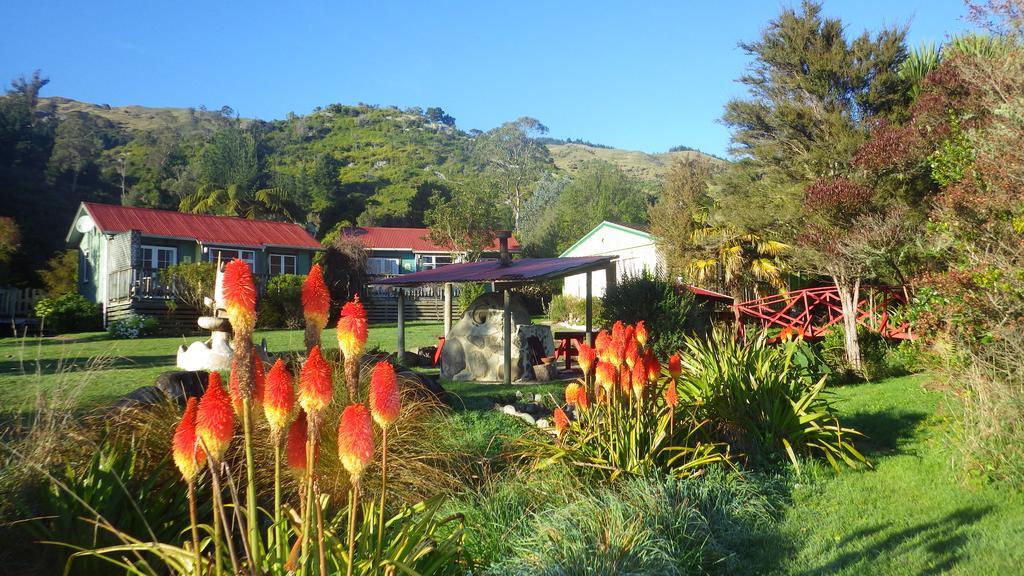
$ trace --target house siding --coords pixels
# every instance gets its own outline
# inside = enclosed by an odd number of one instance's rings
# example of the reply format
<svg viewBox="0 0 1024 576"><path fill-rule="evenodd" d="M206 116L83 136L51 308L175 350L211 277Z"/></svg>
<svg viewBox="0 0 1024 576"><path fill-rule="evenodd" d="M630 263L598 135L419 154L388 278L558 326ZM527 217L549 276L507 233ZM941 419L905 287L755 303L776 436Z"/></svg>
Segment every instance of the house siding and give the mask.
<svg viewBox="0 0 1024 576"><path fill-rule="evenodd" d="M617 278L621 279L627 276L635 276L647 271L655 274L662 268L654 239L648 234L608 223L602 223L563 254L564 257L606 255L619 257L616 262ZM584 299L586 292L586 274L564 278L563 294ZM592 296L597 297L603 296L606 288L606 277L604 273L593 273L592 278Z"/></svg>

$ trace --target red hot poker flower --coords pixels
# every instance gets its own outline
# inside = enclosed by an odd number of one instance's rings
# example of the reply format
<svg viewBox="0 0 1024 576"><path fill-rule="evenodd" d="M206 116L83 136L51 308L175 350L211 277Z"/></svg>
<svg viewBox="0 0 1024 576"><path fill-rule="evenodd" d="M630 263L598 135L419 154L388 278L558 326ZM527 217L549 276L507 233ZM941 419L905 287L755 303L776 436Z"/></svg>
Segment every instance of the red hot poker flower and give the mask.
<svg viewBox="0 0 1024 576"><path fill-rule="evenodd" d="M400 399L396 374L392 365L386 361L381 361L375 365L371 378L369 396L369 403L374 420L381 428L385 428L392 424L398 417L400 409Z"/></svg>
<svg viewBox="0 0 1024 576"><path fill-rule="evenodd" d="M282 433L291 418L295 403L295 393L292 373L288 369L282 359L278 359L272 367L267 378L263 403L264 413L273 434L278 435Z"/></svg>
<svg viewBox="0 0 1024 576"><path fill-rule="evenodd" d="M337 336L340 348L346 359L358 357L365 346L368 336L368 330L366 312L357 294L353 300L342 307L341 314L337 327Z"/></svg>
<svg viewBox="0 0 1024 576"><path fill-rule="evenodd" d="M617 384L618 378L615 366L610 363L605 362L601 362L597 364L596 375L596 380L598 384L608 392Z"/></svg>
<svg viewBox="0 0 1024 576"><path fill-rule="evenodd" d="M637 323L635 330L635 337L640 346L646 348L648 340L649 335L643 319Z"/></svg>
<svg viewBox="0 0 1024 576"><path fill-rule="evenodd" d="M584 386L580 386L579 390L575 398L577 407L582 410L587 410L590 406L590 402L587 390Z"/></svg>
<svg viewBox="0 0 1024 576"><path fill-rule="evenodd" d="M307 468L306 447L308 439L308 422L305 412L300 411L297 417L292 423L288 431L286 450L286 454L288 466L298 475L303 474ZM317 458L318 446L314 446L314 463Z"/></svg>
<svg viewBox="0 0 1024 576"><path fill-rule="evenodd" d="M237 332L247 333L252 331L255 325L256 309L256 290L251 271L247 263L237 258L225 264L222 283L226 310L233 329Z"/></svg>
<svg viewBox="0 0 1024 576"><path fill-rule="evenodd" d="M646 355L645 362L644 360L647 372L647 379L649 383L654 383L661 377L661 365L657 358L652 351L649 350Z"/></svg>
<svg viewBox="0 0 1024 576"><path fill-rule="evenodd" d="M681 365L681 361L678 353L675 353L669 358L668 369L671 376L673 380L677 380L681 376L682 370Z"/></svg>
<svg viewBox="0 0 1024 576"><path fill-rule="evenodd" d="M224 455L233 436L234 416L229 398L223 387L221 376L218 372L210 372L207 389L199 403L196 418L196 433L212 457L219 460Z"/></svg>
<svg viewBox="0 0 1024 576"><path fill-rule="evenodd" d="M576 405L578 402L578 397L583 390L579 383L575 382L571 382L565 389L565 402L570 405Z"/></svg>
<svg viewBox="0 0 1024 576"><path fill-rule="evenodd" d="M578 347L578 361L585 377L591 374L597 354L596 350L585 343L579 343Z"/></svg>
<svg viewBox="0 0 1024 576"><path fill-rule="evenodd" d="M645 364L641 359L634 364L631 377L632 391L636 398L641 398L645 387L647 383L647 370Z"/></svg>
<svg viewBox="0 0 1024 576"><path fill-rule="evenodd" d="M627 365L631 368L639 361L640 355L638 343L634 338L629 338L626 342L624 358Z"/></svg>
<svg viewBox="0 0 1024 576"><path fill-rule="evenodd" d="M554 411L554 423L558 436L562 436L568 427L569 425L569 420L567 415L561 407L557 407Z"/></svg>
<svg viewBox="0 0 1024 576"><path fill-rule="evenodd" d="M628 396L632 392L631 372L627 367L621 367L619 374L619 384L620 390L623 394Z"/></svg>
<svg viewBox="0 0 1024 576"><path fill-rule="evenodd" d="M299 402L303 409L312 416L316 415L330 403L333 393L332 371L331 367L323 357L319 346L313 346L301 370L299 390Z"/></svg>
<svg viewBox="0 0 1024 576"><path fill-rule="evenodd" d="M327 325L330 303L330 297L328 289L323 277L322 269L319 264L314 264L311 268L307 277L302 286L301 297L304 316L307 324L311 324L322 330Z"/></svg>
<svg viewBox="0 0 1024 576"><path fill-rule="evenodd" d="M253 367L252 374L254 380L252 405L257 406L261 404L263 400L266 379L262 360L255 353L251 355ZM232 360L232 366L229 377L229 392L231 399L233 408L236 416L241 416L243 401L238 378L237 362L238 356L235 356Z"/></svg>
<svg viewBox="0 0 1024 576"><path fill-rule="evenodd" d="M197 475L205 460L205 453L200 449L196 432L196 422L198 399L194 397L189 397L187 402L185 410L173 437L172 452L174 461L186 482L191 482Z"/></svg>
<svg viewBox="0 0 1024 576"><path fill-rule="evenodd" d="M338 434L338 451L340 460L350 476L352 483L357 483L366 467L371 463L374 453L374 439L370 413L363 404L351 404L343 411L339 425Z"/></svg>
<svg viewBox="0 0 1024 576"><path fill-rule="evenodd" d="M674 408L678 403L678 395L675 380L669 380L665 389L664 396L666 403L669 407Z"/></svg>

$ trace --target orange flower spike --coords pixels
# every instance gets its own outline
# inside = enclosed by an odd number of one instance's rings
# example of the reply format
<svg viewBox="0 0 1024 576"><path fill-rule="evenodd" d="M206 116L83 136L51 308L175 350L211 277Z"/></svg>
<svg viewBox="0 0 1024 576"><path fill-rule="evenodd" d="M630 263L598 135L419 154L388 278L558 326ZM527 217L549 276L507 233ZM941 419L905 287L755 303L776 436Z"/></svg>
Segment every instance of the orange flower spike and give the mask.
<svg viewBox="0 0 1024 576"><path fill-rule="evenodd" d="M233 330L237 332L250 332L254 329L256 314L256 290L251 271L247 263L237 258L225 264L222 283L226 310Z"/></svg>
<svg viewBox="0 0 1024 576"><path fill-rule="evenodd" d="M592 371L597 354L596 350L585 343L580 343L578 346L578 361L585 377L589 375Z"/></svg>
<svg viewBox="0 0 1024 576"><path fill-rule="evenodd" d="M328 289L323 277L322 269L319 264L313 264L302 287L301 296L304 316L307 324L312 324L321 330L327 325L330 305L330 297Z"/></svg>
<svg viewBox="0 0 1024 576"><path fill-rule="evenodd" d="M585 393L579 383L575 382L571 382L565 389L565 403L571 405L576 405L578 402L578 398L581 392Z"/></svg>
<svg viewBox="0 0 1024 576"><path fill-rule="evenodd" d="M265 386L265 377L264 366L262 361L255 352L252 356L253 360L253 367L252 374L254 382L252 403L254 406L262 404ZM236 364L237 356L232 361L232 366L229 377L229 392L232 403L232 406L236 416L241 416L243 401L238 379L238 372Z"/></svg>
<svg viewBox="0 0 1024 576"><path fill-rule="evenodd" d="M325 408L330 402L333 394L332 371L331 367L321 354L319 346L313 346L301 370L299 390L299 402L303 409L311 415L315 415Z"/></svg>
<svg viewBox="0 0 1024 576"><path fill-rule="evenodd" d="M632 389L633 393L638 399L641 398L645 387L647 383L647 370L644 362L642 360L636 362L632 369L631 380Z"/></svg>
<svg viewBox="0 0 1024 576"><path fill-rule="evenodd" d="M628 342L635 339L635 325L627 325L624 329L624 340Z"/></svg>
<svg viewBox="0 0 1024 576"><path fill-rule="evenodd" d="M272 367L267 377L263 403L264 413L273 434L281 434L285 429L292 415L295 403L295 393L292 373L288 369L282 359L278 359Z"/></svg>
<svg viewBox="0 0 1024 576"><path fill-rule="evenodd" d="M234 418L230 399L224 389L219 372L210 372L207 389L199 403L196 418L196 433L212 457L219 460L225 453L233 436Z"/></svg>
<svg viewBox="0 0 1024 576"><path fill-rule="evenodd" d="M575 398L577 407L582 410L587 410L590 406L590 401L587 392L586 387L580 386L579 390Z"/></svg>
<svg viewBox="0 0 1024 576"><path fill-rule="evenodd" d="M654 383L661 377L661 366L659 361L652 351L649 350L646 355L644 363L645 363L647 374L647 379L649 383Z"/></svg>
<svg viewBox="0 0 1024 576"><path fill-rule="evenodd" d="M621 321L616 321L613 325L611 333L613 339L621 338L625 336L625 324Z"/></svg>
<svg viewBox="0 0 1024 576"><path fill-rule="evenodd" d="M666 404L671 408L675 408L678 403L678 394L675 380L669 380L665 389L664 396Z"/></svg>
<svg viewBox="0 0 1024 576"><path fill-rule="evenodd" d="M609 363L601 362L597 364L596 375L596 380L606 392L610 392L613 387L617 384L618 377L615 366Z"/></svg>
<svg viewBox="0 0 1024 576"><path fill-rule="evenodd" d="M363 404L351 404L343 411L339 425L338 434L338 449L339 459L349 474L352 483L358 482L365 468L371 463L374 453L374 438L370 413Z"/></svg>
<svg viewBox="0 0 1024 576"><path fill-rule="evenodd" d="M357 295L342 307L341 314L337 327L337 335L339 347L346 358L355 358L363 351L368 337L368 329L366 312Z"/></svg>
<svg viewBox="0 0 1024 576"><path fill-rule="evenodd" d="M635 337L640 346L646 348L649 336L647 329L643 320L642 320L637 323L635 330Z"/></svg>
<svg viewBox="0 0 1024 576"><path fill-rule="evenodd" d="M198 399L190 396L187 401L185 410L173 437L172 449L173 459L186 482L190 482L194 480L205 461L205 453L200 449L196 432L196 423Z"/></svg>
<svg viewBox="0 0 1024 576"><path fill-rule="evenodd" d="M639 362L640 356L640 350L637 341L633 338L629 338L626 342L624 357L626 365L632 368Z"/></svg>
<svg viewBox="0 0 1024 576"><path fill-rule="evenodd" d="M632 391L631 372L628 368L620 368L618 375L618 382L620 391L625 395L629 395Z"/></svg>
<svg viewBox="0 0 1024 576"><path fill-rule="evenodd" d="M668 369L673 381L677 380L681 376L682 370L681 365L681 361L678 353L675 353L669 358Z"/></svg>
<svg viewBox="0 0 1024 576"><path fill-rule="evenodd" d="M400 410L400 398L396 373L393 366L388 361L381 361L375 365L371 378L369 394L369 403L374 421L382 428L387 428L398 418Z"/></svg>
<svg viewBox="0 0 1024 576"><path fill-rule="evenodd" d="M308 429L307 418L305 412L300 411L298 415L289 428L286 446L286 454L288 466L297 474L305 473L307 467L306 448L308 437ZM314 463L316 460L318 447L314 445Z"/></svg>
<svg viewBox="0 0 1024 576"><path fill-rule="evenodd" d="M561 437L567 429L569 425L569 420L567 415L561 407L557 407L554 411L554 423L558 436Z"/></svg>
<svg viewBox="0 0 1024 576"><path fill-rule="evenodd" d="M610 341L610 336L607 330L600 330L595 338L595 347L596 351L599 356L606 351L609 345Z"/></svg>

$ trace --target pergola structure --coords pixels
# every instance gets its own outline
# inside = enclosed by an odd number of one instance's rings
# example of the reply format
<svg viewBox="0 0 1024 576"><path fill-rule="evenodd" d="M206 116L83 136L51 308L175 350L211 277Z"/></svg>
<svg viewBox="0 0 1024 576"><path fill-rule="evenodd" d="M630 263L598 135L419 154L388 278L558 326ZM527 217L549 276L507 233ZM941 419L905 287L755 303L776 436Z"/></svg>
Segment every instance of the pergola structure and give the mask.
<svg viewBox="0 0 1024 576"><path fill-rule="evenodd" d="M529 258L510 260L504 247L508 238L499 236L503 247L501 260L452 264L438 268L374 281L373 285L392 286L397 288L398 307L397 354L399 358L404 358L405 344L404 288L430 284L444 284L444 326L445 336L450 331L452 322L451 317L452 283L490 283L503 294L503 375L505 384L511 384L511 333L510 290L515 287L531 283L558 279L586 273L586 314L585 327L588 340L593 346L592 313L592 273L605 270L607 286L614 285L616 277L615 256L600 256L557 258Z"/></svg>

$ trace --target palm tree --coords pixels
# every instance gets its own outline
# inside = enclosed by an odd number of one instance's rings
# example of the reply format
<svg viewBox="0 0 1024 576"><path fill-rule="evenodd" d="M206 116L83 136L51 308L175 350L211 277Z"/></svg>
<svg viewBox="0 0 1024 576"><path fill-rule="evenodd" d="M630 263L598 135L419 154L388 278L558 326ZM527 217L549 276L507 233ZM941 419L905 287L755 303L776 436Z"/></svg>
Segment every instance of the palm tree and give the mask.
<svg viewBox="0 0 1024 576"><path fill-rule="evenodd" d="M729 224L714 225L705 217L704 225L693 232L693 241L703 254L691 260L688 267L689 276L695 281L704 284L713 283L722 284L737 304L743 300L743 288L750 285L759 296L763 287L771 287L782 292L787 289L784 274L786 267L783 258L790 248L789 244L764 238L756 234L740 230ZM738 309L734 305L733 310L738 332L742 326Z"/></svg>

